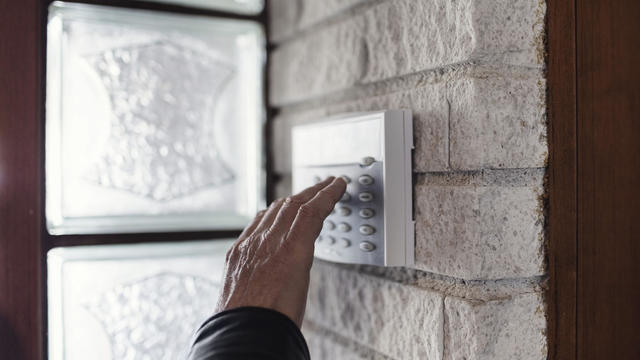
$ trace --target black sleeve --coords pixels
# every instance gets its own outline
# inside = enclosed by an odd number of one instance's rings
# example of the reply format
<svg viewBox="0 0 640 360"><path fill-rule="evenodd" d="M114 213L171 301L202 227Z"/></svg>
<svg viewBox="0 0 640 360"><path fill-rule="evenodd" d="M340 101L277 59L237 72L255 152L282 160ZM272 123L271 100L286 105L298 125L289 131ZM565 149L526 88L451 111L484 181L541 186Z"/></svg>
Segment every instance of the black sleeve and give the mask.
<svg viewBox="0 0 640 360"><path fill-rule="evenodd" d="M303 336L295 323L285 315L273 310L255 307L242 307L218 313L205 322L203 326L197 331L189 356L189 360L225 360L229 359L240 360L246 359L259 360L310 360L308 348Z"/></svg>

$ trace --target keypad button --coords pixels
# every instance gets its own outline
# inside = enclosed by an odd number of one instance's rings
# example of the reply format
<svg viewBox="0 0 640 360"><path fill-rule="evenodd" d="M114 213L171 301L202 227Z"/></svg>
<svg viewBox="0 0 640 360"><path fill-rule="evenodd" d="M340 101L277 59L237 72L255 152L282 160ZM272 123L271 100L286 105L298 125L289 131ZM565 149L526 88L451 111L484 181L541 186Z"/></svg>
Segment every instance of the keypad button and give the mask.
<svg viewBox="0 0 640 360"><path fill-rule="evenodd" d="M340 200L340 202L346 202L350 200L351 198L350 194L346 192L345 192Z"/></svg>
<svg viewBox="0 0 640 360"><path fill-rule="evenodd" d="M321 243L323 241L323 237L322 236L318 236L316 240L316 243Z"/></svg>
<svg viewBox="0 0 640 360"><path fill-rule="evenodd" d="M325 220L324 225L324 227L328 230L334 230L336 226L335 225L332 221L328 220Z"/></svg>
<svg viewBox="0 0 640 360"><path fill-rule="evenodd" d="M363 251L368 252L374 251L376 247L373 243L366 241L364 241L359 244L359 248Z"/></svg>
<svg viewBox="0 0 640 360"><path fill-rule="evenodd" d="M323 240L323 242L327 243L329 245L334 245L336 243L336 239L334 237L330 236L326 236Z"/></svg>
<svg viewBox="0 0 640 360"><path fill-rule="evenodd" d="M363 192L359 193L358 197L361 202L369 202L373 200L373 194L369 192Z"/></svg>
<svg viewBox="0 0 640 360"><path fill-rule="evenodd" d="M359 228L359 232L364 235L370 235L374 233L375 233L375 228L369 225L361 225Z"/></svg>
<svg viewBox="0 0 640 360"><path fill-rule="evenodd" d="M363 157L361 160L361 165L366 166L368 166L374 163L375 161L376 160L372 157Z"/></svg>
<svg viewBox="0 0 640 360"><path fill-rule="evenodd" d="M373 217L375 215L375 211L372 209L368 208L364 208L360 210L359 211L359 216L366 219Z"/></svg>
<svg viewBox="0 0 640 360"><path fill-rule="evenodd" d="M370 185L374 183L374 178L368 175L363 175L358 178L358 182L362 185L366 186Z"/></svg>
<svg viewBox="0 0 640 360"><path fill-rule="evenodd" d="M346 175L341 175L341 177L348 185L351 181L351 178Z"/></svg>
<svg viewBox="0 0 640 360"><path fill-rule="evenodd" d="M349 216L351 213L351 209L347 207L339 207L337 210L338 215L343 216Z"/></svg>
<svg viewBox="0 0 640 360"><path fill-rule="evenodd" d="M341 238L340 241L340 243L341 247L346 248L350 247L351 245L351 241L349 239L345 238Z"/></svg>
<svg viewBox="0 0 640 360"><path fill-rule="evenodd" d="M351 230L351 226L349 224L345 223L339 223L338 226L338 230L342 232L349 232Z"/></svg>

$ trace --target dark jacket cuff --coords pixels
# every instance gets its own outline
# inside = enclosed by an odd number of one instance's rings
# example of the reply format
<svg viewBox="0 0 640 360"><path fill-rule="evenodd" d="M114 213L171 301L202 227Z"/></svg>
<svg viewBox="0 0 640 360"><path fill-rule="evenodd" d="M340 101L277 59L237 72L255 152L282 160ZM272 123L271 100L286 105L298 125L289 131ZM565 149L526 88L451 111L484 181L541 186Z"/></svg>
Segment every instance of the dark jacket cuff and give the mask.
<svg viewBox="0 0 640 360"><path fill-rule="evenodd" d="M229 359L276 360L310 360L308 348L301 331L293 321L282 313L270 309L255 307L242 307L221 312L208 319L196 334L189 356L189 360L224 360Z"/></svg>

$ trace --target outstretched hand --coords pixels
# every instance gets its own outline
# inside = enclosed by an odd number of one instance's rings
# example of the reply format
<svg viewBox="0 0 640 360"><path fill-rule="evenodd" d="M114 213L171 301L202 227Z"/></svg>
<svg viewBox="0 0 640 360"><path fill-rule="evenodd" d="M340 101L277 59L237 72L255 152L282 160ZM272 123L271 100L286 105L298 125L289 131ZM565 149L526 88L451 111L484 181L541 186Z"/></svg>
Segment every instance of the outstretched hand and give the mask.
<svg viewBox="0 0 640 360"><path fill-rule="evenodd" d="M345 191L347 183L341 178L329 178L292 196L274 201L267 210L261 211L242 233L227 254L225 268L223 289L217 307L217 312L244 306L254 306L276 310L289 317L300 327L303 319L309 283L309 275L313 259L314 243L322 228L324 220L330 213Z"/></svg>

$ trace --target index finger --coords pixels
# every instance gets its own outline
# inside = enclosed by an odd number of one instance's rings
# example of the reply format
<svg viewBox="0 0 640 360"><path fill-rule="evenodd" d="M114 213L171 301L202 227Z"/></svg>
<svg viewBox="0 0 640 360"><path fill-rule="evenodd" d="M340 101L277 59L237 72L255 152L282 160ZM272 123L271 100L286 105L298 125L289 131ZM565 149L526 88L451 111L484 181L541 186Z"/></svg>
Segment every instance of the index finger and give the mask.
<svg viewBox="0 0 640 360"><path fill-rule="evenodd" d="M310 200L300 207L294 220L288 235L286 239L295 239L296 241L313 242L317 237L322 229L323 221L331 212L336 203L340 200L346 189L346 182L341 178L335 178L332 183L322 189Z"/></svg>

